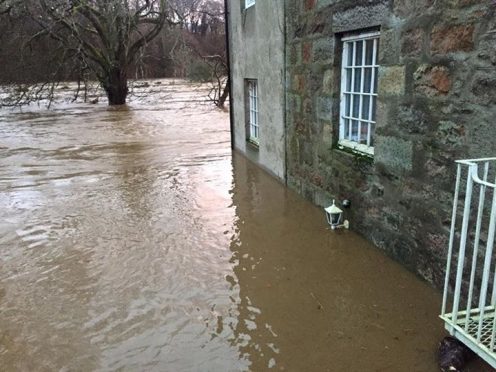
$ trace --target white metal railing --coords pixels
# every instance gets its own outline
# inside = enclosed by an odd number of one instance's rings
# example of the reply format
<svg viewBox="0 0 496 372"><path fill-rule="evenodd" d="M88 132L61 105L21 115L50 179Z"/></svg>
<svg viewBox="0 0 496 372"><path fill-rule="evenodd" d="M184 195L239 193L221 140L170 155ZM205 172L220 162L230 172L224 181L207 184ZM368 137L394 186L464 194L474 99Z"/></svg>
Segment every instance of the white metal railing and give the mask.
<svg viewBox="0 0 496 372"><path fill-rule="evenodd" d="M496 352L495 348L496 336L496 288L495 281L496 271L495 258L493 251L496 227L496 158L457 160L457 172L451 224L441 316L449 333L459 339L496 369ZM463 196L462 181L466 182Z"/></svg>

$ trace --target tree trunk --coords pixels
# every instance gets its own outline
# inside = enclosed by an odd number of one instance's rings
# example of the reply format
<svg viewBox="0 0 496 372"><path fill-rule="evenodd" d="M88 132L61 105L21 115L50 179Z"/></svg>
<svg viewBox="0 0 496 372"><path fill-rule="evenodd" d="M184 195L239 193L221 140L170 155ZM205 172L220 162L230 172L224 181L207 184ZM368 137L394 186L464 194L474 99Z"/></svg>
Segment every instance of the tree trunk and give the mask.
<svg viewBox="0 0 496 372"><path fill-rule="evenodd" d="M109 74L105 77L105 81L102 82L103 87L107 95L109 105L122 105L126 103L126 99L128 92L127 79L127 75L124 69L121 69L116 68L111 70Z"/></svg>
<svg viewBox="0 0 496 372"><path fill-rule="evenodd" d="M229 94L230 87L230 83L229 78L226 82L226 84L222 93L219 98L218 103L218 107L223 108L225 104L225 102Z"/></svg>

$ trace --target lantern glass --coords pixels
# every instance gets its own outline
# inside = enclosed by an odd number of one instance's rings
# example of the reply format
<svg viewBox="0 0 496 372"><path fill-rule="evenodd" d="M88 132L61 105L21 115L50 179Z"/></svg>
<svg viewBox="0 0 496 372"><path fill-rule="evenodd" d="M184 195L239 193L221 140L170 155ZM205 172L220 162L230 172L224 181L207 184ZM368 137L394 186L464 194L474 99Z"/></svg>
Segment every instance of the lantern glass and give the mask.
<svg viewBox="0 0 496 372"><path fill-rule="evenodd" d="M341 220L342 213L333 213L331 214L330 215L331 225L336 226L340 224Z"/></svg>
<svg viewBox="0 0 496 372"><path fill-rule="evenodd" d="M337 227L341 224L343 211L340 209L335 205L334 199L332 205L325 209L326 214L328 223L333 228Z"/></svg>

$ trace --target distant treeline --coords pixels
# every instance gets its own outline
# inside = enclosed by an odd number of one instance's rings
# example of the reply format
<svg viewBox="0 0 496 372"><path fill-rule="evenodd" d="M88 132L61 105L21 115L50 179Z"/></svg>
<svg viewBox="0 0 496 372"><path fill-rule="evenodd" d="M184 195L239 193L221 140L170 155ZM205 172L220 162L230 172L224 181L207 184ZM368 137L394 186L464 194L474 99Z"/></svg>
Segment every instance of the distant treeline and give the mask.
<svg viewBox="0 0 496 372"><path fill-rule="evenodd" d="M143 47L138 56L137 61L128 67L128 78L190 77L197 80L209 79L208 58L214 56L225 59L224 11L223 2L216 0L168 0L168 14L166 24L158 36ZM48 35L39 36L40 28L35 15L25 10L28 5L40 0L25 0L18 2L6 0L0 0L0 84L26 84L42 82L48 79L61 81L81 79L81 61L76 58L67 58L67 50L58 50L58 43ZM95 76L85 76L90 80Z"/></svg>

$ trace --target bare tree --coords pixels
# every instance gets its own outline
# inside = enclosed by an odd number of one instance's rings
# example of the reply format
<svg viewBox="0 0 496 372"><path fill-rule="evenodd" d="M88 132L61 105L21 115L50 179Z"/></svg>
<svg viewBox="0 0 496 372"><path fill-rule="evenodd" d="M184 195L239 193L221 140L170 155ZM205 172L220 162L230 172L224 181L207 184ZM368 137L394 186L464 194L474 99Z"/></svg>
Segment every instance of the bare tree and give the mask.
<svg viewBox="0 0 496 372"><path fill-rule="evenodd" d="M209 94L209 98L216 106L220 108L224 108L227 99L229 94L229 85L228 69L227 62L225 57L220 55L215 55L211 56L204 56L205 61L209 66L211 70L212 75L211 84L211 88Z"/></svg>
<svg viewBox="0 0 496 372"><path fill-rule="evenodd" d="M229 93L228 71L225 38L225 12L222 2L215 0L169 0L171 15L181 26L182 33L178 34L177 42L181 44L171 50L171 59L177 63L184 60L184 55L177 53L186 50L190 56L189 63L193 70L195 79L203 82L208 81L212 85L208 97L215 105L223 108ZM179 65L184 68L186 62Z"/></svg>
<svg viewBox="0 0 496 372"><path fill-rule="evenodd" d="M91 71L96 77L107 94L109 105L125 104L128 91L128 69L136 60L141 50L161 32L167 17L166 0L32 0L26 2L28 12L39 27L39 31L29 41L34 42L44 37L48 37L56 42L56 50L67 60L77 61L84 71Z"/></svg>

